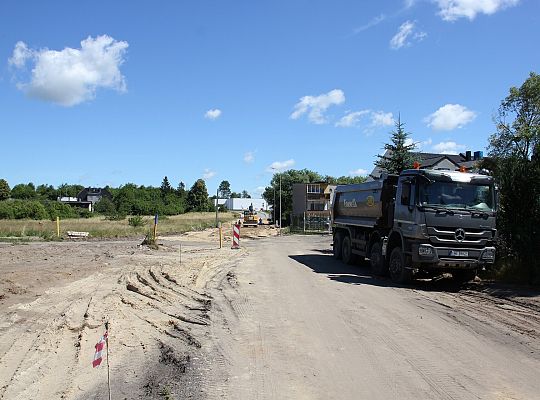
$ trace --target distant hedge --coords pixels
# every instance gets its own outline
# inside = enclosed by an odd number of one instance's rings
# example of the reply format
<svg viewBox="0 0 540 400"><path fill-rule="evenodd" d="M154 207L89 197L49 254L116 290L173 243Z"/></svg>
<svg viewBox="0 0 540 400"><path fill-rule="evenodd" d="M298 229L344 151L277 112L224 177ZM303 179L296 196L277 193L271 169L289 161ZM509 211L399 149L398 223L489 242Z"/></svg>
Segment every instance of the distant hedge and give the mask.
<svg viewBox="0 0 540 400"><path fill-rule="evenodd" d="M57 217L64 218L87 218L91 216L91 213L85 209L72 207L68 205L54 201L20 200L5 200L0 202L0 219L32 219L36 220L49 219L53 220Z"/></svg>

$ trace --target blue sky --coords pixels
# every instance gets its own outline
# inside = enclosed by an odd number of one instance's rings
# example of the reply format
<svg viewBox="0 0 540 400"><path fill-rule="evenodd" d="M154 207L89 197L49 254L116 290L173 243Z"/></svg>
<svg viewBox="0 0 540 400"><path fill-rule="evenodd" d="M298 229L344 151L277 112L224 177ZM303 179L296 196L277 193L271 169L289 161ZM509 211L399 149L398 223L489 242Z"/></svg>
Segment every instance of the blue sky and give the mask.
<svg viewBox="0 0 540 400"><path fill-rule="evenodd" d="M221 180L230 180L233 191L247 190L254 195L271 180L271 168L305 168L336 176L370 172L375 158L388 138L398 113L422 151L445 152L484 150L494 127L492 117L511 86L519 86L531 71L539 72L540 2L536 0L330 1L317 0L257 1L89 1L4 1L0 2L0 133L2 140L0 175L12 185L22 182L118 186L128 182L158 186L166 174L174 186L182 179L188 187L203 176L212 194Z"/></svg>

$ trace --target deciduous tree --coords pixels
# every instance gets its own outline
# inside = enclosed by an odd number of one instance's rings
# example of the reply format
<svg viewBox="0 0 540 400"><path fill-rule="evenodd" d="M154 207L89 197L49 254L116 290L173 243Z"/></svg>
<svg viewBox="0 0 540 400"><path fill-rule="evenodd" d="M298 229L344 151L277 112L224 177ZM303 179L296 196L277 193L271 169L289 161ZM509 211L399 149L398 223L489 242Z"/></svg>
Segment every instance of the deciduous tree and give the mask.
<svg viewBox="0 0 540 400"><path fill-rule="evenodd" d="M520 88L512 87L508 95L501 103L496 120L497 131L490 137L489 152L493 174L498 182L500 191L500 202L498 215L499 241L498 250L502 260L513 277L533 283L540 283L540 204L540 76L532 72Z"/></svg>
<svg viewBox="0 0 540 400"><path fill-rule="evenodd" d="M0 201L8 199L10 196L11 191L8 182L4 179L0 179Z"/></svg>
<svg viewBox="0 0 540 400"><path fill-rule="evenodd" d="M208 211L210 207L210 203L208 197L208 193L206 185L204 179L198 179L191 188L188 193L187 200L187 206L189 211L200 211L198 212Z"/></svg>

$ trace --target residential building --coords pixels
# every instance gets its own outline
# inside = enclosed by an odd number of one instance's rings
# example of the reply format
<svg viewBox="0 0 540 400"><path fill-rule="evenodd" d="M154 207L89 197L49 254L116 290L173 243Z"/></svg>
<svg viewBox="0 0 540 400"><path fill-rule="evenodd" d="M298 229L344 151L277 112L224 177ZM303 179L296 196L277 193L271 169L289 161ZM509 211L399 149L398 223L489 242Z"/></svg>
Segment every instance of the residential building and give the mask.
<svg viewBox="0 0 540 400"><path fill-rule="evenodd" d="M72 206L77 207L88 209L89 211L93 211L93 207L95 203L96 203L104 197L106 197L112 200L112 195L108 189L104 188L89 188L91 187L83 189L76 197L58 197L58 201Z"/></svg>
<svg viewBox="0 0 540 400"><path fill-rule="evenodd" d="M330 215L331 203L333 196L333 192L336 186L328 184L327 182L314 182L312 183L297 183L293 184L293 206L292 215L303 215L305 212L320 215Z"/></svg>
<svg viewBox="0 0 540 400"><path fill-rule="evenodd" d="M414 158L420 165L420 169L448 170L453 171L459 170L463 167L468 172L478 172L478 162L483 159L483 151L475 151L474 153L470 151L466 151L465 153L455 154L442 154L432 153L412 152ZM371 180L378 179L383 171L379 167L375 167L369 176L367 180ZM390 151L386 151L384 156L388 157L391 153Z"/></svg>

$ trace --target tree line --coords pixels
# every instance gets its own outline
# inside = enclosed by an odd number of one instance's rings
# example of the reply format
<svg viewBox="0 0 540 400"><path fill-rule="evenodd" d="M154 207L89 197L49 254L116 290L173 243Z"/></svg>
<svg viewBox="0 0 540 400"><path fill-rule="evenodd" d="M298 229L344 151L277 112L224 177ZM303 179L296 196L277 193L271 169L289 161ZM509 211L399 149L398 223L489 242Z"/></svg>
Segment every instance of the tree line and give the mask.
<svg viewBox="0 0 540 400"><path fill-rule="evenodd" d="M188 190L182 181L174 188L166 175L159 187L139 185L129 183L116 188L107 186L103 189L111 194L110 198L105 196L94 205L94 212L107 216L112 219L122 219L129 215L176 215L188 212L198 212L215 211L215 201L216 195L210 196L204 179L198 179ZM77 197L85 186L64 184L55 187L51 185L44 184L36 186L32 183L17 184L11 188L5 179L0 179L0 219L56 219L56 217L67 218L87 218L93 215L88 209L74 207L56 200L61 197ZM231 190L230 182L224 180L219 185L218 194L220 198L251 198L250 194L245 190L238 193Z"/></svg>
<svg viewBox="0 0 540 400"><path fill-rule="evenodd" d="M188 191L185 186L181 181L176 188L172 187L167 177L164 178L160 187L146 186L129 183L116 188L107 186L103 189L110 193L111 197L104 197L94 205L94 211L112 218L124 218L128 215L152 215L156 213L163 215L174 215L192 211L214 211L214 203L208 195L205 181L199 178ZM36 187L33 183L18 184L11 188L5 179L0 179L0 219L45 219L49 218L54 219L58 216L64 218L87 218L93 215L89 210L70 206L56 200L61 197L76 197L85 188L81 185L74 185L62 184L56 188L51 185L40 185Z"/></svg>

